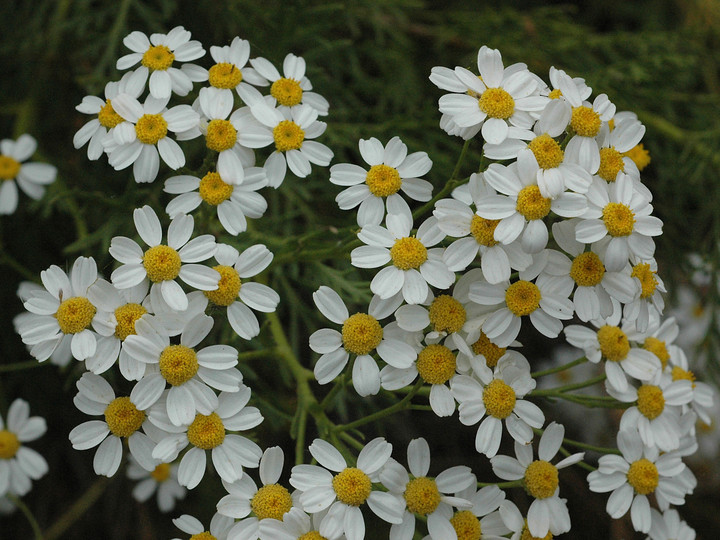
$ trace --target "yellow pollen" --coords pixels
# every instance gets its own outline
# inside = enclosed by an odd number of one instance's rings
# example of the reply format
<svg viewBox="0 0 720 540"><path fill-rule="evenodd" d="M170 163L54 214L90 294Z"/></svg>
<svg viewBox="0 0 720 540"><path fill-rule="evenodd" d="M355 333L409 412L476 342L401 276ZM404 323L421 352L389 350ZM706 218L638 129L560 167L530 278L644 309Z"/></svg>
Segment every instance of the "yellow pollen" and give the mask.
<svg viewBox="0 0 720 540"><path fill-rule="evenodd" d="M419 374L424 381L430 384L443 384L451 378L455 374L456 364L456 358L454 353L448 348L439 344L431 344L424 348L418 355L416 366Z"/></svg>
<svg viewBox="0 0 720 540"><path fill-rule="evenodd" d="M412 513L423 515L430 514L435 511L440 502L440 493L434 480L426 477L420 477L409 481L404 492L404 497L406 501L408 510Z"/></svg>
<svg viewBox="0 0 720 540"><path fill-rule="evenodd" d="M251 509L259 520L270 518L282 521L284 514L290 510L293 506L290 494L286 488L278 484L269 484L260 488L250 501Z"/></svg>
<svg viewBox="0 0 720 540"><path fill-rule="evenodd" d="M548 95L549 98L552 99L559 99L562 95L562 91L559 89L553 89Z"/></svg>
<svg viewBox="0 0 720 540"><path fill-rule="evenodd" d="M19 172L21 167L20 163L11 157L4 155L0 155L0 180L11 180L15 178Z"/></svg>
<svg viewBox="0 0 720 540"><path fill-rule="evenodd" d="M174 386L178 386L183 384L189 380L197 373L199 366L196 354L193 349L183 345L168 345L161 353L159 359L159 364L160 372L167 382Z"/></svg>
<svg viewBox="0 0 720 540"><path fill-rule="evenodd" d="M73 334L81 332L89 327L96 312L95 306L85 297L72 297L62 302L59 306L55 314L60 330L65 334Z"/></svg>
<svg viewBox="0 0 720 540"><path fill-rule="evenodd" d="M434 330L440 332L454 333L460 331L465 323L466 319L466 311L460 302L451 296L447 295L440 295L433 300L429 308L429 318Z"/></svg>
<svg viewBox="0 0 720 540"><path fill-rule="evenodd" d="M541 297L540 289L532 282L521 280L510 285L506 290L505 299L508 308L515 316L525 316L530 314L538 308Z"/></svg>
<svg viewBox="0 0 720 540"><path fill-rule="evenodd" d="M346 468L334 476L332 483L335 492L339 501L350 506L359 506L364 503L371 493L371 480L363 471L357 468Z"/></svg>
<svg viewBox="0 0 720 540"><path fill-rule="evenodd" d="M715 431L716 427L716 422L713 418L709 424L703 421L699 420L696 423L696 427L700 432L705 433L711 433Z"/></svg>
<svg viewBox="0 0 720 540"><path fill-rule="evenodd" d="M643 348L651 352L657 356L661 362L663 370L665 368L670 357L669 353L666 346L665 342L649 335L644 341Z"/></svg>
<svg viewBox="0 0 720 540"><path fill-rule="evenodd" d="M237 130L230 121L222 119L213 119L208 123L206 135L206 144L207 148L214 151L221 152L233 148L237 141Z"/></svg>
<svg viewBox="0 0 720 540"><path fill-rule="evenodd" d="M137 138L141 143L153 145L163 138L167 135L167 121L163 118L162 114L145 114L136 121L135 130Z"/></svg>
<svg viewBox="0 0 720 540"><path fill-rule="evenodd" d="M558 486L558 471L556 467L547 461L541 460L535 460L527 467L524 478L525 487L530 494L537 499L542 499L550 497L554 494Z"/></svg>
<svg viewBox="0 0 720 540"><path fill-rule="evenodd" d="M214 536L209 532L206 531L204 532L192 535L189 540L217 540L215 536Z"/></svg>
<svg viewBox="0 0 720 540"><path fill-rule="evenodd" d="M605 272L605 268L598 255L592 252L586 252L579 255L573 260L570 272L570 277L575 281L578 286L582 286L589 287L597 285L602 281Z"/></svg>
<svg viewBox="0 0 720 540"><path fill-rule="evenodd" d="M531 534L528 529L526 524L523 529L522 534L519 540L553 540L553 535L549 532L543 537L536 537Z"/></svg>
<svg viewBox="0 0 720 540"><path fill-rule="evenodd" d="M342 329L342 340L344 348L349 352L358 355L366 355L377 347L383 339L383 330L378 321L373 317L367 314L361 313L356 313L348 318L343 324Z"/></svg>
<svg viewBox="0 0 720 540"><path fill-rule="evenodd" d="M618 362L624 360L628 355L630 348L629 340L624 332L619 328L614 326L605 325L598 330L597 335L601 353L604 358L609 361Z"/></svg>
<svg viewBox="0 0 720 540"><path fill-rule="evenodd" d="M304 140L305 133L304 132L299 125L291 121L283 120L273 129L273 137L275 142L276 150L281 152L300 149Z"/></svg>
<svg viewBox="0 0 720 540"><path fill-rule="evenodd" d="M241 70L231 63L219 63L212 66L209 70L209 82L211 86L223 89L234 89L243 79Z"/></svg>
<svg viewBox="0 0 720 540"><path fill-rule="evenodd" d="M642 495L648 495L654 492L658 485L659 481L659 474L657 468L654 463L645 458L641 458L630 465L627 475L628 484L633 487L636 493Z"/></svg>
<svg viewBox="0 0 720 540"><path fill-rule="evenodd" d="M674 366L671 371L672 379L673 381L682 380L688 380L694 382L696 378L693 372L689 370L685 370L678 366Z"/></svg>
<svg viewBox="0 0 720 540"><path fill-rule="evenodd" d="M644 299L652 296L655 292L658 282L655 276L656 272L652 271L648 263L641 263L634 266L631 275L639 280L641 284L641 292L640 297Z"/></svg>
<svg viewBox="0 0 720 540"><path fill-rule="evenodd" d="M638 399L637 406L640 413L650 420L657 418L664 411L665 401L663 393L660 387L653 385L641 385L638 389Z"/></svg>
<svg viewBox="0 0 720 540"><path fill-rule="evenodd" d="M327 538L320 535L320 533L316 531L311 531L309 532L304 534L299 537L298 536L298 540L327 540Z"/></svg>
<svg viewBox="0 0 720 540"><path fill-rule="evenodd" d="M496 245L498 243L494 238L494 231L501 220L494 220L486 219L474 214L471 221L470 228L470 232L477 242L478 244L489 247Z"/></svg>
<svg viewBox="0 0 720 540"><path fill-rule="evenodd" d="M482 355L485 357L486 365L491 368L494 368L497 364L499 360L506 352L506 348L502 348L492 343L485 333L481 332L480 336L476 342L472 344L471 348L476 355Z"/></svg>
<svg viewBox="0 0 720 540"><path fill-rule="evenodd" d="M563 161L564 157L564 153L557 141L546 133L534 138L528 145L529 148L533 153L541 169L550 169L558 167Z"/></svg>
<svg viewBox="0 0 720 540"><path fill-rule="evenodd" d="M0 430L0 459L10 459L14 457L21 445L19 440L16 434L7 430Z"/></svg>
<svg viewBox="0 0 720 540"><path fill-rule="evenodd" d="M463 510L455 513L451 519L449 520L457 535L458 540L480 540L482 537L481 524L477 517L469 510Z"/></svg>
<svg viewBox="0 0 720 540"><path fill-rule="evenodd" d="M222 444L225 437L225 428L222 421L216 412L214 412L207 416L198 413L193 421L188 428L187 435L189 442L198 448L205 450L210 450Z"/></svg>
<svg viewBox="0 0 720 540"><path fill-rule="evenodd" d="M291 107L298 104L302 101L303 91L300 85L296 80L285 78L280 78L271 85L270 93L277 101L280 105Z"/></svg>
<svg viewBox="0 0 720 540"><path fill-rule="evenodd" d="M385 197L397 193L401 186L402 180L398 172L395 168L382 164L371 166L366 176L365 182L368 186L370 193L378 197Z"/></svg>
<svg viewBox="0 0 720 540"><path fill-rule="evenodd" d="M146 417L145 413L141 411L131 402L129 397L119 397L109 403L104 412L105 420L112 434L118 437L129 437L140 428Z"/></svg>
<svg viewBox="0 0 720 540"><path fill-rule="evenodd" d="M602 214L602 218L608 232L612 237L629 236L633 232L635 221L634 213L629 207L621 203L611 202L604 207Z"/></svg>
<svg viewBox="0 0 720 540"><path fill-rule="evenodd" d="M651 161L650 152L646 149L645 149L642 143L640 143L626 152L622 154L622 155L630 158L636 165L639 171L641 171L648 166Z"/></svg>
<svg viewBox="0 0 720 540"><path fill-rule="evenodd" d="M510 386L500 379L494 379L484 388L482 398L488 414L499 419L504 419L508 417L514 409L516 401L516 395L514 390Z"/></svg>
<svg viewBox="0 0 720 540"><path fill-rule="evenodd" d="M427 259L427 248L415 237L405 237L396 240L390 251L390 255L393 263L399 269L403 270L418 269Z"/></svg>
<svg viewBox="0 0 720 540"><path fill-rule="evenodd" d="M156 482L161 483L165 481L170 478L171 472L171 468L169 463L162 463L157 465L154 470L150 472L150 475Z"/></svg>
<svg viewBox="0 0 720 540"><path fill-rule="evenodd" d="M535 220L544 218L550 212L552 201L550 198L546 198L541 195L538 185L530 185L523 188L518 194L516 206L516 210L528 220Z"/></svg>
<svg viewBox="0 0 720 540"><path fill-rule="evenodd" d="M600 129L602 122L598 114L593 109L583 106L573 108L570 125L577 135L585 137L595 137Z"/></svg>
<svg viewBox="0 0 720 540"><path fill-rule="evenodd" d="M114 109L111 104L111 100L107 100L105 105L101 109L98 114L98 119L101 125L106 128L109 129L113 128L124 121L124 120Z"/></svg>
<svg viewBox="0 0 720 540"><path fill-rule="evenodd" d="M609 182L614 182L618 173L624 171L623 156L613 147L600 148L600 165L597 174L602 178Z"/></svg>
<svg viewBox="0 0 720 540"><path fill-rule="evenodd" d="M142 65L154 71L158 70L163 71L171 67L175 57L174 55L168 47L164 45L158 45L156 46L152 46L145 52L141 61Z"/></svg>
<svg viewBox="0 0 720 540"><path fill-rule="evenodd" d="M501 88L489 88L481 94L478 103L480 109L492 118L506 119L513 115L515 103L513 98L508 92Z"/></svg>
<svg viewBox="0 0 720 540"><path fill-rule="evenodd" d="M234 191L234 186L223 181L219 173L210 171L201 180L199 186L199 194L204 201L211 205L216 206L229 199Z"/></svg>
<svg viewBox="0 0 720 540"><path fill-rule="evenodd" d="M155 283L168 280L172 280L178 276L181 266L181 260L178 252L174 249L166 245L159 245L148 249L144 254L143 259L143 265L150 280Z"/></svg>
<svg viewBox="0 0 720 540"><path fill-rule="evenodd" d="M614 131L615 127L615 119L613 118L611 118L608 122L609 131Z"/></svg>
<svg viewBox="0 0 720 540"><path fill-rule="evenodd" d="M222 275L217 289L212 291L204 291L204 294L210 301L219 306L230 306L238 297L241 286L241 280L237 271L232 266L219 265L212 267Z"/></svg>
<svg viewBox="0 0 720 540"><path fill-rule="evenodd" d="M135 327L135 322L148 312L142 305L135 303L129 303L117 308L114 313L117 321L114 336L123 342L127 337L127 336L136 334Z"/></svg>

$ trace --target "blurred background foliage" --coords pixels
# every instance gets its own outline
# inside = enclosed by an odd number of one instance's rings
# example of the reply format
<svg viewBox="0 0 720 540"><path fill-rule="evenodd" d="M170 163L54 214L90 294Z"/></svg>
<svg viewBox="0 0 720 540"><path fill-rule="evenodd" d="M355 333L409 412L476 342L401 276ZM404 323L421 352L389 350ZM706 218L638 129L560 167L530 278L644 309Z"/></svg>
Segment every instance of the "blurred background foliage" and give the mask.
<svg viewBox="0 0 720 540"><path fill-rule="evenodd" d="M442 93L427 80L431 67L460 65L475 69L476 50L484 44L501 50L505 65L520 61L546 80L550 65L585 78L595 94L606 93L619 109L635 111L648 128L643 142L653 158L642 178L654 194L655 213L666 223L655 255L671 296L676 283L688 280L687 254L701 253L715 276L720 233L720 4L715 0L662 0L593 2L374 0L363 1L125 0L39 0L0 2L0 20L5 22L0 38L0 139L31 133L39 142L35 158L58 166L59 176L42 201L34 202L22 195L17 213L0 218L1 364L31 360L10 322L23 307L14 294L21 279L38 280L39 272L54 263L66 268L78 255L94 256L106 277L113 269L107 248L113 235L133 235L131 209L149 202L160 212L169 200L160 190L168 169L150 186L136 186L129 170L117 172L72 147L72 136L89 119L74 109L85 95L102 95L105 83L119 78L114 62L127 52L121 39L131 31L164 32L182 24L206 47L229 44L235 35L251 41L251 57L264 56L279 66L289 51L305 58L314 88L331 102L327 133L321 140L335 151L333 163L359 162L358 139L374 136L384 142L398 134L412 151L427 151L435 165L427 177L439 189L450 175L462 143L438 129L437 100ZM66 433L85 418L71 405L79 370L45 365L25 371L0 371L0 410L4 413L15 396L30 401L32 413L48 418L48 433L32 446L49 460L50 470L25 499L50 538L169 538L178 532L151 502L140 506L129 497L130 483L121 473L109 481L93 477L91 452L72 451ZM339 189L328 182L328 170L316 171L304 181L289 177L278 192L267 193L271 208L254 231L238 238L236 246L264 241L277 254L333 240L338 229L353 223L337 209L334 199ZM290 263L291 255L282 255L269 277L283 299L281 314L299 357L309 366L314 359L307 347L307 334L322 324L309 296L322 283L341 289L347 304L368 302L367 287L353 283L349 257L333 260L331 256ZM473 451L473 430L457 425L456 435L428 418L428 413L405 414L383 428L393 436L398 460L408 439L426 435L439 465L458 446L469 448L467 456L479 477L488 467ZM271 420L260 427L264 445L285 444L288 457L288 421L296 399L291 377L270 364L240 366L255 394L278 393L272 409L256 403ZM611 523L604 511L605 497L588 494L582 474L568 475L566 490L575 522L569 538L635 538L625 522ZM717 492L700 478L699 488L680 513L706 538L714 538L719 525ZM219 492L204 482L171 515L189 512L208 522ZM2 538L29 538L30 531L21 514L0 517ZM332 414L341 420L358 418L366 405L357 400L337 403ZM465 176L477 168L481 145L473 142ZM202 163L201 146L190 147L189 167ZM708 288L706 302L718 304L715 287ZM367 410L386 404L381 394ZM209 53L197 63L210 67Z"/></svg>

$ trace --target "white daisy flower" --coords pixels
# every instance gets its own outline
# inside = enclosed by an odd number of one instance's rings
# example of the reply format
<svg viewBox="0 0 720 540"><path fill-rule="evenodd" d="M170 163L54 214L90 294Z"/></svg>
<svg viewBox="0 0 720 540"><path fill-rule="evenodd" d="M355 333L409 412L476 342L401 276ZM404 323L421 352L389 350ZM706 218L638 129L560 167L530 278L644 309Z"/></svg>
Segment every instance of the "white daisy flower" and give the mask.
<svg viewBox="0 0 720 540"><path fill-rule="evenodd" d="M227 540L227 534L233 523L232 519L216 513L211 520L209 529L205 529L201 522L197 519L187 514L183 514L179 518L173 519L173 523L181 530L185 533L192 535L189 539L216 540ZM177 537L172 540L182 540Z"/></svg>
<svg viewBox="0 0 720 540"><path fill-rule="evenodd" d="M155 98L162 99L169 98L173 92L180 96L186 96L192 89L192 82L206 80L202 77L205 70L193 64L183 64L179 69L173 66L174 62L188 62L202 57L206 53L200 42L195 40L191 40L191 33L178 25L166 34L154 33L148 38L143 32L133 31L123 39L123 44L133 52L118 59L116 66L118 70L125 70L141 62L136 71L142 75L143 87L149 76L149 86L150 94Z"/></svg>
<svg viewBox="0 0 720 540"><path fill-rule="evenodd" d="M178 464L158 463L152 471L148 471L139 466L132 456L127 471L128 478L137 482L132 490L132 495L135 500L141 503L148 501L155 494L159 511L165 513L172 511L175 507L176 501L184 499L187 493L186 489L178 483Z"/></svg>
<svg viewBox="0 0 720 540"><path fill-rule="evenodd" d="M184 454L179 465L178 482L189 489L194 489L201 481L205 472L207 459L206 451L210 450L213 465L220 478L226 482L234 482L243 477L243 468L256 468L263 452L258 445L246 437L228 432L249 430L257 426L264 420L257 408L247 406L251 393L251 389L241 384L240 390L233 392L221 392L217 398L217 405L207 414L197 413L192 421L181 426L174 426L167 414L169 407L162 406L153 408L150 412L150 418L153 423L166 428L173 433L160 441L152 452L152 457L167 463L175 460L180 452L189 444L193 447Z"/></svg>
<svg viewBox="0 0 720 540"><path fill-rule="evenodd" d="M156 98L149 96L142 105L136 98L126 94L120 94L113 101L113 108L125 121L117 125L104 139L105 148L108 154L108 162L116 170L122 170L133 164L133 175L137 183L145 183L154 182L159 170L160 156L171 169L175 170L185 165L185 157L178 143L168 136L168 131L175 133L187 131L199 122L199 114L188 105L177 105L169 109L165 108L170 98Z"/></svg>
<svg viewBox="0 0 720 540"><path fill-rule="evenodd" d="M390 493L373 488L373 482L377 482L381 471L388 461L392 451L392 445L379 436L366 444L358 455L356 467L349 467L345 459L339 451L330 444L320 439L315 439L309 448L310 452L320 465L296 465L291 471L290 484L301 492L298 499L301 509L312 514L328 509L319 527L320 535L329 538L334 538L344 533L348 540L362 540L365 535L365 523L360 506L366 504L380 519L393 524L401 524L404 505L401 499Z"/></svg>
<svg viewBox="0 0 720 540"><path fill-rule="evenodd" d="M652 259L648 261L641 261L633 266L630 276L635 279L638 285L639 293L633 300L625 304L623 310L623 315L626 320L633 322L639 331L645 331L652 320L657 319L662 315L664 308L664 299L661 293L666 293L663 281L657 274L657 262Z"/></svg>
<svg viewBox="0 0 720 540"><path fill-rule="evenodd" d="M650 509L651 517L651 524L648 540L695 540L696 533L686 522L681 520L678 511L674 509L668 509L663 514L652 508Z"/></svg>
<svg viewBox="0 0 720 540"><path fill-rule="evenodd" d="M39 453L24 444L36 440L44 434L47 428L45 419L38 416L29 417L29 404L24 400L17 398L11 403L5 422L0 415L0 496L4 496L9 493L21 497L31 490L31 480L38 480L48 472L48 465L46 461Z"/></svg>
<svg viewBox="0 0 720 540"><path fill-rule="evenodd" d="M33 137L27 134L23 134L15 141L8 139L1 139L0 144L0 215L8 215L14 213L18 202L18 187L31 198L36 200L42 197L45 190L45 186L55 181L57 174L57 168L49 164L32 162L23 163L35 153L37 142Z"/></svg>
<svg viewBox="0 0 720 540"><path fill-rule="evenodd" d="M221 277L218 272L204 265L194 264L208 259L215 254L216 248L214 237L208 234L199 236L191 240L194 222L192 216L183 215L177 216L172 220L167 233L168 244L162 244L162 228L158 217L149 205L134 210L133 218L138 234L150 248L144 252L135 241L123 236L114 237L111 241L109 253L122 264L111 275L112 283L119 289L131 288L145 280L151 281L151 296L157 288L165 302L172 308L178 311L185 311L188 306L187 296L180 285L174 280L178 277L190 286L200 290L216 290Z"/></svg>
<svg viewBox="0 0 720 540"><path fill-rule="evenodd" d="M371 354L374 350L387 363L401 369L408 368L416 357L416 353L410 345L402 341L384 336L384 331L379 321L393 313L402 300L397 296L384 301L374 296L369 306L368 313L356 313L350 316L347 308L337 292L326 286L321 286L313 295L313 299L318 309L331 321L342 326L341 331L325 328L315 331L310 337L310 348L321 355L314 368L314 374L320 384L327 384L340 374L347 364L351 354L355 356L352 375L354 388L362 396L378 394L381 382L380 371Z"/></svg>
<svg viewBox="0 0 720 540"><path fill-rule="evenodd" d="M242 88L250 84L256 86L268 86L268 81L253 68L248 65L250 50L250 42L236 36L229 46L210 46L210 54L215 63L208 71L204 80L208 80L210 85L232 95L232 90L234 89L242 96Z"/></svg>
<svg viewBox="0 0 720 540"><path fill-rule="evenodd" d="M540 439L538 450L538 460L533 460L533 450L531 445L526 445L516 442L514 446L517 459L506 456L494 456L491 460L493 471L499 477L506 480L522 480L527 491L534 499L529 508L527 518L527 526L531 535L542 538L549 532L556 535L569 531L571 527L570 518L565 499L559 498L559 487L558 470L583 460L584 452L573 454L554 465L550 462L561 447L564 435L564 427L552 421L545 429Z"/></svg>
<svg viewBox="0 0 720 540"><path fill-rule="evenodd" d="M359 141L360 154L371 169L367 170L357 165L346 163L333 165L330 169L330 180L333 184L350 187L337 194L336 201L341 209L348 210L358 206L357 222L359 226L380 225L386 214L394 213L409 212L409 206L398 192L402 190L411 199L424 202L432 198L432 184L419 178L427 173L433 165L426 152L415 152L408 155L407 146L397 137L393 137L384 148L377 138ZM383 197L387 199L383 205Z"/></svg>
<svg viewBox="0 0 720 540"><path fill-rule="evenodd" d="M685 465L677 454L673 452L660 454L658 448L645 446L636 433L621 428L617 436L617 445L623 456L610 455L600 456L598 469L587 475L590 491L603 493L612 491L606 505L606 509L611 518L617 519L625 515L629 509L634 530L647 533L651 528L651 511L648 496L653 494L661 509L667 509L670 504L683 504L685 492L675 478L685 469Z"/></svg>
<svg viewBox="0 0 720 540"><path fill-rule="evenodd" d="M275 535L271 538L278 540L320 540L324 538L328 540L346 540L345 534L340 533L337 535L324 537L320 535L319 531L320 525L327 512L318 512L310 516L298 507L293 507L284 516L282 521L277 520L270 518L265 520L266 526Z"/></svg>
<svg viewBox="0 0 720 540"><path fill-rule="evenodd" d="M592 92L592 88L588 86L583 78L577 77L571 78L564 70L556 69L553 65L548 72L552 88L548 87L546 91L550 101L543 110L535 127L536 131L540 133L549 133L553 138L563 134L572 117L572 106L570 102L576 103L588 100ZM563 93L563 87L569 98Z"/></svg>
<svg viewBox="0 0 720 540"><path fill-rule="evenodd" d="M535 388L536 382L530 375L529 363L504 355L493 370L486 366L478 365L477 378L466 375L457 375L451 383L451 391L458 404L460 423L470 426L480 423L476 434L475 445L477 451L490 457L496 456L502 437L503 422L509 434L520 444L529 444L533 437L532 428L540 428L546 420L541 409L531 402L521 399Z"/></svg>
<svg viewBox="0 0 720 540"><path fill-rule="evenodd" d="M437 219L433 217L429 218L420 225L415 235L410 236L413 224L412 216L408 211L396 214L389 214L386 219L386 227L371 225L363 227L357 237L367 245L356 248L351 252L352 265L359 268L372 268L386 266L376 274L370 285L371 291L384 299L389 298L402 291L402 296L409 305L423 302L427 297L430 290L428 284L443 290L448 288L455 282L455 274L448 269L442 258L443 248L428 249L442 241L445 235L437 226Z"/></svg>
<svg viewBox="0 0 720 540"><path fill-rule="evenodd" d="M619 175L629 175L638 186L640 182L640 174L637 167L630 157L626 157L626 153L639 144L645 133L645 126L636 118L624 117L617 113L612 120L613 127L608 123L601 132L599 137L600 143L600 164L596 174L608 182L614 182ZM645 187L645 191L650 192Z"/></svg>
<svg viewBox="0 0 720 540"><path fill-rule="evenodd" d="M692 382L692 399L688 404L704 424L711 425L713 416L714 392L713 388L709 384L696 380L695 374L689 370L689 363L683 350L675 346L674 351L667 368L670 372L671 376L674 380L679 380L686 379Z"/></svg>
<svg viewBox="0 0 720 540"><path fill-rule="evenodd" d="M92 420L76 426L68 435L74 450L85 450L98 446L93 461L93 467L96 474L111 477L117 472L123 457L123 439L127 439L127 444L130 452L140 466L148 471L154 470L156 463L152 458L152 452L156 441L166 434L148 422L146 413L139 409L129 396L116 397L112 386L103 378L87 371L76 383L78 392L73 400L77 408L86 414L94 416L104 415L104 420Z"/></svg>
<svg viewBox="0 0 720 540"><path fill-rule="evenodd" d="M450 525L457 536L452 536L449 531L441 531L441 535L431 533L426 540L443 540L447 537L451 540L465 540L469 538L477 538L481 540L497 540L504 539L506 534L510 531L501 518L498 508L505 498L505 493L496 486L486 486L478 490L474 484L456 492L455 496L469 501L472 506L466 510L460 506L449 519Z"/></svg>

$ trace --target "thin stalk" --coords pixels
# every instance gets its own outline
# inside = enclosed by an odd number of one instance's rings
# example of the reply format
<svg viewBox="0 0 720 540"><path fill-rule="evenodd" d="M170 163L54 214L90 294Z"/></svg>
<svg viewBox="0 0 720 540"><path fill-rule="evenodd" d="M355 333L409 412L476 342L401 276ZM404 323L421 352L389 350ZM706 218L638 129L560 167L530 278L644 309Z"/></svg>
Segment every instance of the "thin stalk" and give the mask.
<svg viewBox="0 0 720 540"><path fill-rule="evenodd" d="M32 528L35 540L43 540L43 536L42 531L37 521L32 513L26 504L18 497L12 494L7 493L7 496L11 503L21 510L21 511L25 516L31 527Z"/></svg>

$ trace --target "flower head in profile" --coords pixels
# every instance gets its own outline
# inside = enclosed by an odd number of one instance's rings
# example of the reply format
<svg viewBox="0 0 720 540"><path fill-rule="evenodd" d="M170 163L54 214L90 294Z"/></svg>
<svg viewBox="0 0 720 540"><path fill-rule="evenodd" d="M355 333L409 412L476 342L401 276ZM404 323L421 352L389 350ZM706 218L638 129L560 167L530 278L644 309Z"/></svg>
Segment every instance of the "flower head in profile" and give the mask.
<svg viewBox="0 0 720 540"><path fill-rule="evenodd" d="M35 440L43 435L47 429L45 419L38 416L30 416L29 404L25 401L18 398L11 403L5 421L0 415L0 496L4 496L9 493L19 496L25 495L32 488L31 480L38 480L48 472L48 465L45 459L38 453L24 444Z"/></svg>
<svg viewBox="0 0 720 540"><path fill-rule="evenodd" d="M15 141L3 138L0 142L0 215L6 215L14 213L18 203L18 187L31 198L36 200L42 197L45 190L45 186L55 181L57 174L57 168L49 164L30 162L26 162L35 152L37 145L36 139L27 134L23 134Z"/></svg>
<svg viewBox="0 0 720 540"><path fill-rule="evenodd" d="M227 540L229 531L233 524L232 518L216 513L211 520L209 528L207 530L198 519L185 513L177 518L173 519L173 523L183 532L191 535L189 540ZM184 540L175 537L173 540Z"/></svg>

